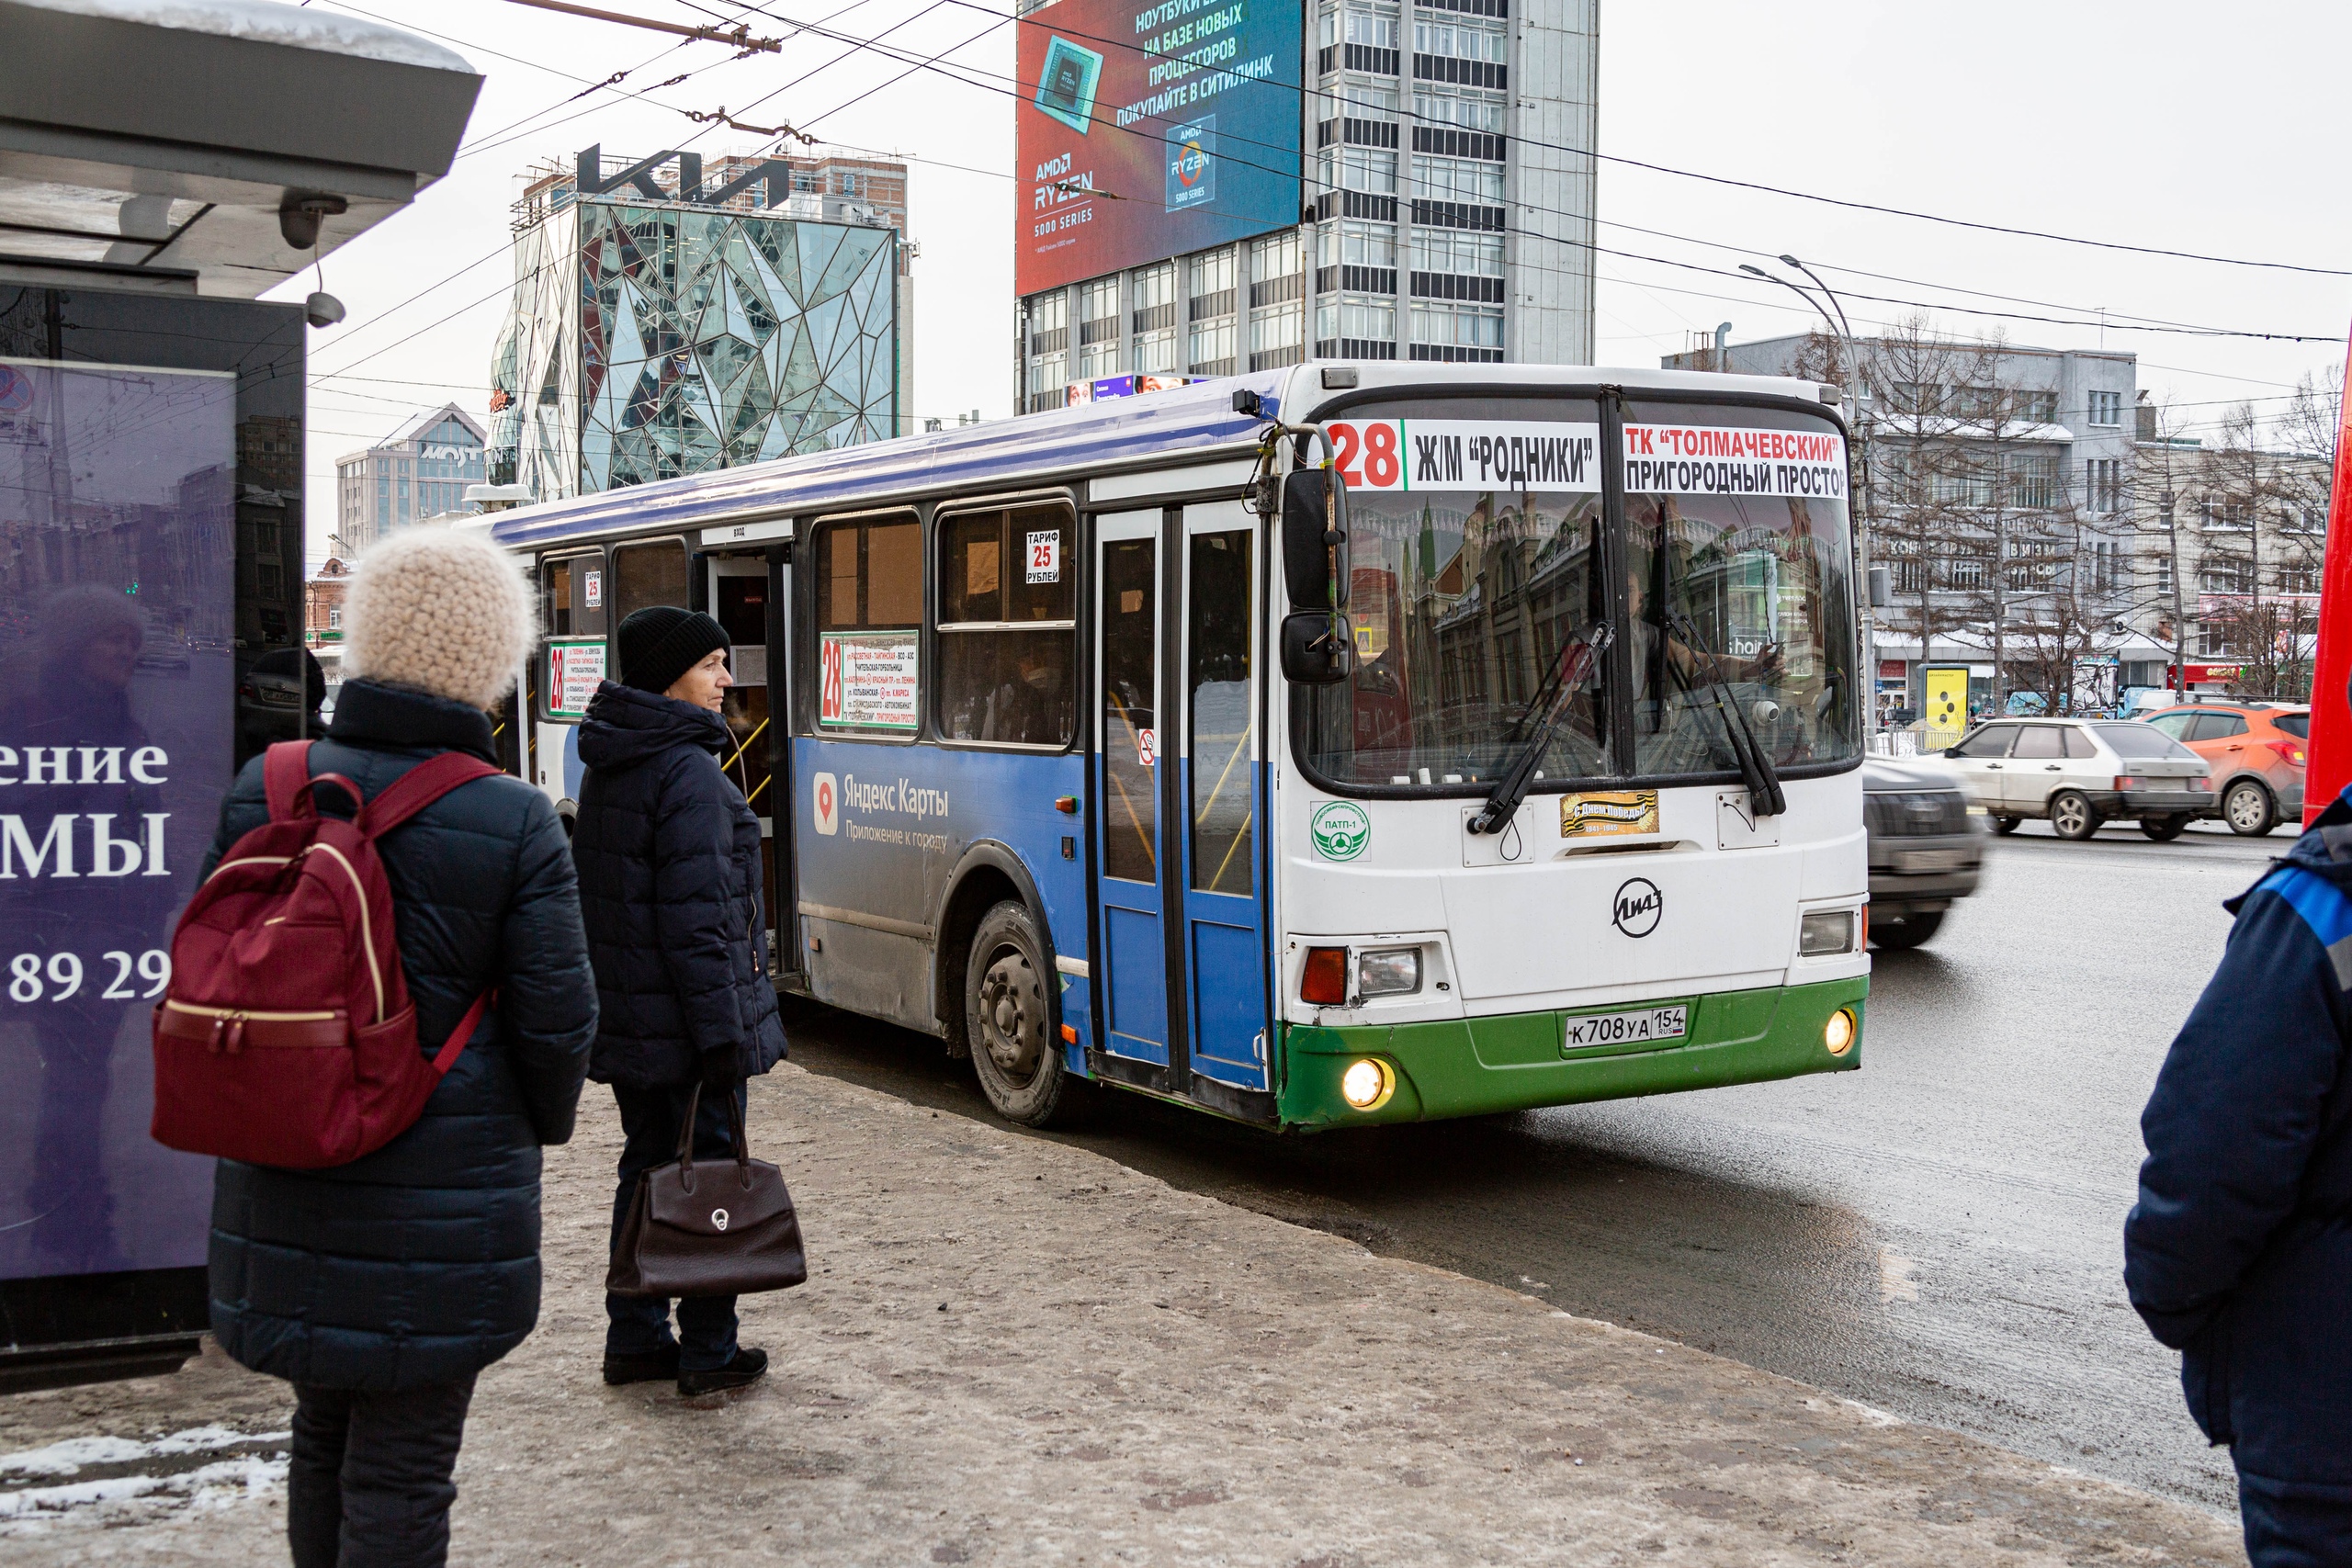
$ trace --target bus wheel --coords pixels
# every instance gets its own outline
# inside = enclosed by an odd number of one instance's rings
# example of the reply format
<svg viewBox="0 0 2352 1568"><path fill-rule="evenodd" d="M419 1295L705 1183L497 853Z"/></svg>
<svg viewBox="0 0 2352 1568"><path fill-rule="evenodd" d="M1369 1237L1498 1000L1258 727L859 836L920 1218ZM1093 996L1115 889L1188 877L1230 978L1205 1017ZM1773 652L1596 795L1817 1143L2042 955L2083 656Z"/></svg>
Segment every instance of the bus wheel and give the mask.
<svg viewBox="0 0 2352 1568"><path fill-rule="evenodd" d="M1068 1072L1059 1042L1054 1038L1054 1015L1048 987L1052 980L1041 958L1043 947L1031 915L1023 904L1008 900L993 906L978 924L967 961L966 1009L972 1062L982 1089L993 1110L1009 1120L1032 1126L1061 1124L1079 1113L1084 1086Z"/></svg>

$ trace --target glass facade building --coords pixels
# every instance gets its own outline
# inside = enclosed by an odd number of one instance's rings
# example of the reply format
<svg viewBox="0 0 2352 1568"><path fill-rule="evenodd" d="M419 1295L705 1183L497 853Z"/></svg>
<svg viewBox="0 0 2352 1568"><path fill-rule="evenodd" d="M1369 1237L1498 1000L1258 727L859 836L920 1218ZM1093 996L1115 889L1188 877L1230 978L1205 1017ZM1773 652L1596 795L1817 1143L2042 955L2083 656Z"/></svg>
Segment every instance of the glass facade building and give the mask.
<svg viewBox="0 0 2352 1568"><path fill-rule="evenodd" d="M901 378L899 328L902 244L888 213L794 197L778 209L584 197L544 181L518 209L514 297L492 361L489 477L548 500L890 436L899 427Z"/></svg>

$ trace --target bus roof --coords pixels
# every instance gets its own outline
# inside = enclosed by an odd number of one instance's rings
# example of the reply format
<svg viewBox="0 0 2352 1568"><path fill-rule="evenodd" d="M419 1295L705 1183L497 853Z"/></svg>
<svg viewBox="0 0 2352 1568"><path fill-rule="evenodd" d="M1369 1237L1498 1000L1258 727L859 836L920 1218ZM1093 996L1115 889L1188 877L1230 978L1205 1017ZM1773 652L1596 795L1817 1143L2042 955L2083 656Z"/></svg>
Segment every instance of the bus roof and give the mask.
<svg viewBox="0 0 2352 1568"><path fill-rule="evenodd" d="M1236 389L1256 390L1272 412L1287 394L1303 411L1321 402L1320 388L1298 379L1323 368L1325 361L1204 382L981 424L795 456L515 509L485 518L492 539L508 548L529 549L623 533L684 533L747 521L854 509L945 490L973 494L1028 488L1064 474L1201 459L1250 444L1261 422L1231 410ZM1819 384L1770 377L1555 366L1373 362L1353 366L1366 391L1388 385L1617 385L1655 394L1691 391L1813 399Z"/></svg>

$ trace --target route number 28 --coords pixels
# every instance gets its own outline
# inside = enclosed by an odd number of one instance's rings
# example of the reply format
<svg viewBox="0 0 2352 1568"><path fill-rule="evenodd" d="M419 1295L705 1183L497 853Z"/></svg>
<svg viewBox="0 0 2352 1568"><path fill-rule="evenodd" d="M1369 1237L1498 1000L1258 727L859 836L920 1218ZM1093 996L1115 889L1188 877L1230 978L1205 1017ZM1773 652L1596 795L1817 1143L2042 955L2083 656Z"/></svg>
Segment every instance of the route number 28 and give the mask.
<svg viewBox="0 0 2352 1568"><path fill-rule="evenodd" d="M1360 423L1332 422L1326 425L1335 446L1335 463L1350 489L1386 490L1397 488L1404 476L1398 425L1390 420Z"/></svg>
<svg viewBox="0 0 2352 1568"><path fill-rule="evenodd" d="M40 954L19 953L10 960L7 993L10 1000L26 1005L44 1000L63 1001L80 993L85 982L85 965L77 954L62 952L50 954L45 964ZM99 960L114 971L98 998L113 1000L143 999L158 997L169 983L170 955L163 950L150 950L134 955L123 951L108 951ZM135 989L130 983L134 975L150 985L142 991Z"/></svg>

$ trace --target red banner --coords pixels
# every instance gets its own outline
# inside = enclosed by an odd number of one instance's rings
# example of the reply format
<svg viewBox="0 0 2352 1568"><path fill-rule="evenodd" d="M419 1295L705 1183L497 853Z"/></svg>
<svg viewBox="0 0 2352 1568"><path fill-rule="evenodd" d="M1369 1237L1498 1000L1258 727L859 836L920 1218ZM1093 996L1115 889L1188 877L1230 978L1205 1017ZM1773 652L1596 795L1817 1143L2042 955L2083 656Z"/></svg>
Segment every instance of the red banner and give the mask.
<svg viewBox="0 0 2352 1568"><path fill-rule="evenodd" d="M2304 813L2306 826L2352 782L2352 703L2347 703L2347 680L2352 680L2352 440L2346 440L2352 400L2340 406L2312 697L2312 715Z"/></svg>

